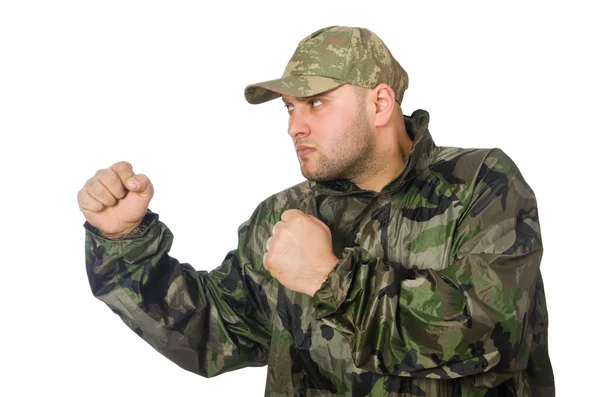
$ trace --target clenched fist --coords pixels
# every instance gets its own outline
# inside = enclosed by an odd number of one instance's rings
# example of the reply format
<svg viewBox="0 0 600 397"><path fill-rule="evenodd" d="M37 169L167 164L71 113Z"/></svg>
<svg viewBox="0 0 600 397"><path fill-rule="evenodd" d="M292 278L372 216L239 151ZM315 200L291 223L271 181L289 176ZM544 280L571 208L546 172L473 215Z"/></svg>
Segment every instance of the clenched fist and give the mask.
<svg viewBox="0 0 600 397"><path fill-rule="evenodd" d="M119 162L114 164L109 168L98 170L94 176L88 180L78 194L78 204L87 221L102 232L107 238L117 238L134 230L142 221L154 192L152 184L146 175L141 174L135 175L129 162Z"/></svg>
<svg viewBox="0 0 600 397"><path fill-rule="evenodd" d="M331 232L327 226L318 219L299 210L293 209L285 211L282 215L281 221L276 223L273 228L272 235L267 241L267 251L263 258L263 263L266 270L283 285L291 290L313 296L338 262L338 258L333 254Z"/></svg>

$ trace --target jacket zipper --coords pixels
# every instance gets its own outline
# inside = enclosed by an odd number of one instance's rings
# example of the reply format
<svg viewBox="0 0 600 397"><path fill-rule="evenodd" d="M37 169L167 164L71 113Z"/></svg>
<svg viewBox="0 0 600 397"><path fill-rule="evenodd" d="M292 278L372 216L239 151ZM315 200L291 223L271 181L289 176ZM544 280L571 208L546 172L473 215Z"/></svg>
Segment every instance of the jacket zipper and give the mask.
<svg viewBox="0 0 600 397"><path fill-rule="evenodd" d="M374 194L373 198L383 194L388 193L389 192L378 192L370 190L359 190L357 191L337 193L327 193L328 195L333 196L345 196L358 194L365 193L372 193ZM395 181L403 177L403 176L407 171L411 162L412 157L409 156L407 160L406 164L403 170L400 175L399 175L383 187L382 190L391 184Z"/></svg>

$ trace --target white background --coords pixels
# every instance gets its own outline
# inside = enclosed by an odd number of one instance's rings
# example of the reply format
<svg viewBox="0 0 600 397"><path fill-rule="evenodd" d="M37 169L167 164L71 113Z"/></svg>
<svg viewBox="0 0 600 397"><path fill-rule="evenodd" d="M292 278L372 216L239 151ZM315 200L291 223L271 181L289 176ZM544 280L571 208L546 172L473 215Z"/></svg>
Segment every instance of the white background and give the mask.
<svg viewBox="0 0 600 397"><path fill-rule="evenodd" d="M172 255L201 269L214 269L236 244L237 227L249 216L258 203L270 195L303 180L286 128L287 116L280 100L257 106L246 104L242 91L247 84L279 77L299 40L319 28L332 25L365 26L379 35L411 76L403 107L406 114L422 107L431 113L430 132L438 145L470 147L500 147L513 158L538 197L545 251L542 265L550 315L550 348L559 396L592 395L597 376L598 223L597 147L599 74L597 13L588 2L498 2L497 6L478 2L322 1L310 2L217 2L201 5L199 1L19 1L0 2L0 245L1 249L0 394L6 396L60 395L65 396L263 395L267 368L244 369L208 380L184 371L152 349L91 294L85 273L83 219L76 202L76 193L94 172L120 160L130 160L136 172L149 174L157 190L150 207L176 234Z"/></svg>

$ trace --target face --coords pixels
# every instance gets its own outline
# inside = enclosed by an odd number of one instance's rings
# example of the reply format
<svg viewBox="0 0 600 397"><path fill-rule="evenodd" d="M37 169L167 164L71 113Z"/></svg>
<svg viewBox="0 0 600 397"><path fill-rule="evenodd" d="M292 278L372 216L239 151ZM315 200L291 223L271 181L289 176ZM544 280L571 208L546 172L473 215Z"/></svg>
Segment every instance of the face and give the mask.
<svg viewBox="0 0 600 397"><path fill-rule="evenodd" d="M321 181L341 179L355 180L367 172L373 163L375 146L374 124L369 120L363 93L347 84L333 90L309 98L283 97L289 114L288 132L294 143L303 176L310 180ZM303 146L310 148L298 151Z"/></svg>

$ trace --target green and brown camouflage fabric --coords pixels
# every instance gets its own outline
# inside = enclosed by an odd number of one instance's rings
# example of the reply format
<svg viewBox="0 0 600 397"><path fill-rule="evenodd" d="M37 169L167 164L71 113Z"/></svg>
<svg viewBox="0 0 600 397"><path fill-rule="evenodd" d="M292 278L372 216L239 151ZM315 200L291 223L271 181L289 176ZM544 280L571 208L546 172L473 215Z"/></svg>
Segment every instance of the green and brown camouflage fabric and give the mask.
<svg viewBox="0 0 600 397"><path fill-rule="evenodd" d="M346 83L371 89L382 83L388 84L394 92L396 101L401 104L404 92L408 87L409 78L406 72L393 56L383 41L370 30L358 27L332 26L314 32L300 41L283 74L282 78L250 85L245 88L245 99L252 104L259 104L279 97L283 94L299 97L309 97L338 87Z"/></svg>
<svg viewBox="0 0 600 397"><path fill-rule="evenodd" d="M553 374L548 354L546 301L540 270L542 244L535 196L512 160L499 149L467 149L435 146L428 129L428 113L419 109L404 120L414 144L403 172L380 192L364 191L346 180L321 183L306 181L265 199L239 228L239 246L226 255L221 265L210 272L198 271L168 255L174 238L170 230L150 210L137 230L118 240L108 240L86 222L86 261L90 285L95 296L107 304L132 330L169 359L186 369L206 377L249 366L269 365L265 396L422 396L433 397L554 396ZM262 258L271 229L287 209L298 209L319 218L331 228L334 253L341 259L313 298L284 288L263 268Z"/></svg>

